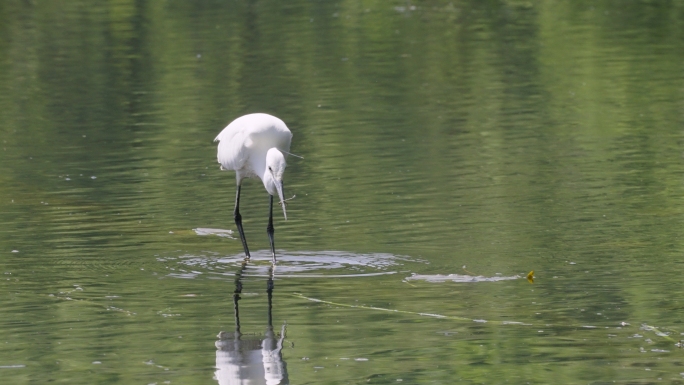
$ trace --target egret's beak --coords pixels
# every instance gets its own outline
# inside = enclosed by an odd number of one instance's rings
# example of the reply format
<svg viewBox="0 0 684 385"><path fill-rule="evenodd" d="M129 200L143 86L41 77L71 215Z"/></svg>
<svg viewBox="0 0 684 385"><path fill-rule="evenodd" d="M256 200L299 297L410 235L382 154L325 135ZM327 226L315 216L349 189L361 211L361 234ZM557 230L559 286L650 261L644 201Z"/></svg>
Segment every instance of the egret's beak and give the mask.
<svg viewBox="0 0 684 385"><path fill-rule="evenodd" d="M284 215L285 220L287 220L286 208L286 204L284 199L283 190L283 184L282 180L278 181L276 180L275 184L279 197L280 201L279 202L282 207Z"/></svg>

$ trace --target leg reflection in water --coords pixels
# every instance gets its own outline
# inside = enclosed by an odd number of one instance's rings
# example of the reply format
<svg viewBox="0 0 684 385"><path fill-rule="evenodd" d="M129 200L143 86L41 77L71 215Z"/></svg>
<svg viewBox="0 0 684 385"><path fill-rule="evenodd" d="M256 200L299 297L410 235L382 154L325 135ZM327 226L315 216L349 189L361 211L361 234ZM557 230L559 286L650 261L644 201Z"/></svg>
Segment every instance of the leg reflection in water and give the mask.
<svg viewBox="0 0 684 385"><path fill-rule="evenodd" d="M215 378L220 385L235 384L264 384L268 385L289 384L286 364L282 357L283 342L285 337L286 325L282 326L279 337L274 331L272 323L272 306L274 265L267 283L268 305L268 315L266 332L261 336L257 335L242 335L240 328L239 309L238 304L242 288L241 278L247 263L246 259L236 273L235 288L233 297L235 324L235 332L229 332L221 331L215 344L216 348L216 365Z"/></svg>

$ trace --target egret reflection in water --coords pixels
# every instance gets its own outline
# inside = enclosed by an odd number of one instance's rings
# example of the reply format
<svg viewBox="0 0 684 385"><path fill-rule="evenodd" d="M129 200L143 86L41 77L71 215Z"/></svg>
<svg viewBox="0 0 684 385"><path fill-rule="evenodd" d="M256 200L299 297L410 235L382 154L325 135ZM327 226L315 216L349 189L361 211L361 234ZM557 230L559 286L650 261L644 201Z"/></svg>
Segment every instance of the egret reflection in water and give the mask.
<svg viewBox="0 0 684 385"><path fill-rule="evenodd" d="M218 339L215 343L216 349L216 364L215 379L220 385L237 384L265 384L270 385L289 384L287 366L282 355L283 342L286 334L286 324L281 325L280 333L275 332L272 321L272 300L274 288L272 274L267 280L268 308L267 325L264 334L250 333L242 333L240 324L239 303L242 286L241 280L246 267L248 266L247 261L243 259L242 267L235 274L235 290L233 295L235 330L231 332L222 331L218 333Z"/></svg>

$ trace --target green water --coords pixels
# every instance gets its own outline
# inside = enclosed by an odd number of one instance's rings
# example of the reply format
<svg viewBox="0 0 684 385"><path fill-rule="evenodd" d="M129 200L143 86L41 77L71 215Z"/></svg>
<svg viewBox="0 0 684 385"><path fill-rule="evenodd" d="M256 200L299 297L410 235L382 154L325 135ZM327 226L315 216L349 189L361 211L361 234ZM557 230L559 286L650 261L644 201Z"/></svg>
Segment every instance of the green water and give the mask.
<svg viewBox="0 0 684 385"><path fill-rule="evenodd" d="M684 351L676 345L684 332L684 241L684 5L678 2L498 1L411 2L395 1L75 1L37 2L8 0L0 3L0 382L9 384L224 384L235 366L227 363L236 326L234 292L241 287L239 314L242 353L260 361L263 343L283 344L274 359L283 384L521 384L684 383ZM267 212L269 199L260 182L249 179L243 187L241 209L254 260L240 270L242 247L236 238L197 234L196 228L235 230L232 215L235 186L234 173L219 170L212 140L231 119L257 110L280 116L293 131L292 153L285 176L286 195L297 195L288 205L288 221L275 217L278 255L269 314ZM262 362L244 368L242 376L265 384ZM533 285L523 277L533 269L536 277Z"/></svg>

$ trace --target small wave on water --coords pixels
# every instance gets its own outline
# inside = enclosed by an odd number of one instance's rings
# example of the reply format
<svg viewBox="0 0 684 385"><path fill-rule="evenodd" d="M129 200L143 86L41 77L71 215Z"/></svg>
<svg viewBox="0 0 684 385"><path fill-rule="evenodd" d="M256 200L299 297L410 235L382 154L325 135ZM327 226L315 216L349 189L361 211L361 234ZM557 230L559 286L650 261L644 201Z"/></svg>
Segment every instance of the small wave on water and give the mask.
<svg viewBox="0 0 684 385"><path fill-rule="evenodd" d="M395 274L408 263L426 263L424 261L404 256L398 256L386 253L377 253L363 254L341 251L288 251L276 250L277 262L274 275L279 278L292 277L305 278L356 277ZM244 276L270 276L272 267L270 250L252 251L250 260L245 264L244 254L240 253L235 255L225 256L210 252L199 255L188 254L175 257L159 257L158 261L166 263L175 262L175 266L168 266L172 271L169 276L179 278L195 278L204 274L210 277L233 276L239 272Z"/></svg>

